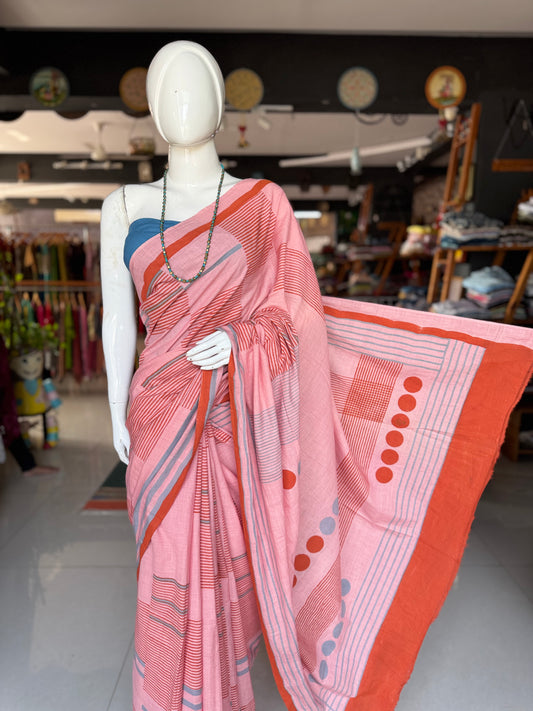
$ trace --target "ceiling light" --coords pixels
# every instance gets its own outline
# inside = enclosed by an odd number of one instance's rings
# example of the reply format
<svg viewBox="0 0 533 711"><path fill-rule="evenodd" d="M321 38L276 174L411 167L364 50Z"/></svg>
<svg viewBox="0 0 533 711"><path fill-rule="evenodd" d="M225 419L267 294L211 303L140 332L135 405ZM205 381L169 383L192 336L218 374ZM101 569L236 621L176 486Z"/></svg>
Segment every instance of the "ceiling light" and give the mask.
<svg viewBox="0 0 533 711"><path fill-rule="evenodd" d="M296 219L320 219L323 214L319 211L308 210L308 211L303 210L299 211L298 210L294 212Z"/></svg>
<svg viewBox="0 0 533 711"><path fill-rule="evenodd" d="M262 129L267 131L271 129L271 123L268 119L265 113L259 113L257 118L257 122L258 124Z"/></svg>
<svg viewBox="0 0 533 711"><path fill-rule="evenodd" d="M16 129L10 129L6 131L6 133L17 140L21 142L26 142L30 141L30 137Z"/></svg>

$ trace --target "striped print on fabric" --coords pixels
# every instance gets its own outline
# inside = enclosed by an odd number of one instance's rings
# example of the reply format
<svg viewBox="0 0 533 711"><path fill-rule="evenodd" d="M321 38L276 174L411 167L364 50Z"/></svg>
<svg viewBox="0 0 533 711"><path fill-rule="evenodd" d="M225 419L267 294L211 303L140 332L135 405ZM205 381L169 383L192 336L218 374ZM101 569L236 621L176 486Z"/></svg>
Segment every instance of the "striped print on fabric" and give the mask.
<svg viewBox="0 0 533 711"><path fill-rule="evenodd" d="M128 424L131 440L135 453L135 458L145 461L153 450L155 444L164 433L167 427L172 420L180 406L179 400L171 396L162 397L154 391L153 395L147 393L145 397L135 399L129 414Z"/></svg>
<svg viewBox="0 0 533 711"><path fill-rule="evenodd" d="M248 191L235 200L227 207L220 206L217 223L222 226L228 218L234 215L240 215L245 206L268 184L268 181L260 180L262 181L252 181L252 186ZM178 240L168 245L166 250L167 256L170 260L178 251L191 242L197 237L208 232L210 225L210 221L197 226ZM144 273L144 283L140 296L141 302L145 299L149 290L153 288L153 284L165 262L163 255L158 253L157 257L151 263ZM221 203L225 203L226 199L229 198L230 191L221 197ZM191 218L191 225L196 218ZM182 223L181 227L185 226L186 223Z"/></svg>
<svg viewBox="0 0 533 711"><path fill-rule="evenodd" d="M337 468L337 476L339 507L339 536L340 546L343 546L348 532L354 518L357 514L359 510L368 497L369 492L368 469L361 466L354 459L353 453L349 452L343 459Z"/></svg>
<svg viewBox="0 0 533 711"><path fill-rule="evenodd" d="M446 347L445 340L436 336L415 334L401 329L396 329L375 324L331 317L326 312L326 323L328 330L328 343L332 346L355 355L366 354L373 357L379 357L387 360L430 370L439 370Z"/></svg>
<svg viewBox="0 0 533 711"><path fill-rule="evenodd" d="M235 429L234 434L238 442L239 466L243 495L244 514L247 522L247 536L250 553L256 566L258 561L265 561L265 565L261 565L261 576L255 576L256 594L258 598L264 625L270 631L269 642L276 659L276 664L287 692L291 697L297 711L304 711L316 708L315 699L309 688L308 678L302 669L290 599L286 596L270 538L266 512L261 505L262 498L254 465L253 440L247 426L246 418L234 420ZM236 412L245 412L244 389L240 362L235 361L235 367L231 376L235 400L234 404Z"/></svg>
<svg viewBox="0 0 533 711"><path fill-rule="evenodd" d="M397 536L382 536L376 543L369 567L364 578L347 599L348 608L349 632L334 671L333 683L340 684L341 678L346 680L339 690L353 696L358 688L370 650L416 544L427 507L446 455L450 439L460 414L464 400L483 356L485 349L458 341L446 341L440 372L435 380L420 412L416 414L416 432L402 468L403 474L393 498L389 517L382 503L383 529L397 531ZM365 518L365 505L375 509L375 486L356 521L360 524ZM330 708L340 711L344 706L338 700ZM350 538L359 534L357 526L350 534ZM456 378L458 368L462 374L461 380ZM411 334L413 339L424 337Z"/></svg>
<svg viewBox="0 0 533 711"><path fill-rule="evenodd" d="M180 477L182 472L192 457L195 426L195 412L190 412L164 453L145 480L136 501L133 524L136 532L136 538L139 546L151 521L150 511L157 511L157 502L165 496L175 481Z"/></svg>
<svg viewBox="0 0 533 711"><path fill-rule="evenodd" d="M282 291L287 294L292 294L299 298L304 300L307 305L312 307L323 319L324 311L319 291L316 287L316 277L310 256L289 248L286 244L281 244L279 254L279 275L273 291ZM290 263L290 269L286 266Z"/></svg>
<svg viewBox="0 0 533 711"><path fill-rule="evenodd" d="M220 221L220 225L226 227L242 246L245 252L249 274L253 274L261 269L265 263L273 242L273 238L276 227L276 218L270 208L270 203L266 201L264 195L259 194L243 206L239 212L238 217L234 214L229 216L227 220Z"/></svg>
<svg viewBox="0 0 533 711"><path fill-rule="evenodd" d="M340 572L340 556L338 556L331 568L318 585L315 587L296 617L296 627L298 635L299 647L303 664L310 671L311 675L315 675L317 664L317 641L325 630L340 616L341 605Z"/></svg>
<svg viewBox="0 0 533 711"><path fill-rule="evenodd" d="M242 285L236 286L238 287L222 291L215 296L209 303L209 309L192 306L190 318L191 322L191 327L194 331L194 336L196 341L213 332L214 328L213 323L214 319L213 314L216 314L216 320L220 324L224 324L239 320L241 316L241 293Z"/></svg>

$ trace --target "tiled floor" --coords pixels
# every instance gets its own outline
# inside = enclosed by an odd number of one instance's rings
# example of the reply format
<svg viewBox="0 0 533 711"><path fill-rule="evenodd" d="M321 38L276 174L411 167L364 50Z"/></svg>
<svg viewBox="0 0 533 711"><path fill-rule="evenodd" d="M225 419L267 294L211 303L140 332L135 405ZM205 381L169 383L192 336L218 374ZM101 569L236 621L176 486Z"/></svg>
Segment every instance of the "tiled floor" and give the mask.
<svg viewBox="0 0 533 711"><path fill-rule="evenodd" d="M115 464L106 403L102 395L67 396L60 413L61 445L56 451L38 453L40 462L60 465L60 474L40 480L23 479L11 460L0 468L0 711L130 711L130 672L135 604L135 567L133 537L126 514L95 515L79 513L82 506ZM502 458L480 504L460 573L440 615L428 633L411 678L402 695L396 711L532 711L533 705L533 460L512 464ZM281 711L285 708L277 693L264 652L253 667L258 711Z"/></svg>

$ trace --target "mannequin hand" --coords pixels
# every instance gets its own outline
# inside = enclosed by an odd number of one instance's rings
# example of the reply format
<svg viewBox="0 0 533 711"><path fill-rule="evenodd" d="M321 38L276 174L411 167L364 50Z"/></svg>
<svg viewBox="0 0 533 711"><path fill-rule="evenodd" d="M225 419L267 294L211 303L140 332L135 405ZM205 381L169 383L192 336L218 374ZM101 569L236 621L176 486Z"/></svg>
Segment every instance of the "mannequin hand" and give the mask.
<svg viewBox="0 0 533 711"><path fill-rule="evenodd" d="M225 332L221 331L216 331L201 340L193 347L186 354L187 359L195 365L199 366L203 370L210 370L218 368L228 364L231 356L231 341Z"/></svg>
<svg viewBox="0 0 533 711"><path fill-rule="evenodd" d="M129 462L130 436L125 424L125 403L110 403L111 418L112 422L113 440L114 447L120 459L123 463L128 464Z"/></svg>

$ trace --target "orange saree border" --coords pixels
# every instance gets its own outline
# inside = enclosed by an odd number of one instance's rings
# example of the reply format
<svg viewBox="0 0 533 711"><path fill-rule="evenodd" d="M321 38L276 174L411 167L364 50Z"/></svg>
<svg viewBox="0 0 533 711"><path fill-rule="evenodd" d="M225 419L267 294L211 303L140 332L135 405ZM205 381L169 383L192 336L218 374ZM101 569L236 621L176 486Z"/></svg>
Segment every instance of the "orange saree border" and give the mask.
<svg viewBox="0 0 533 711"><path fill-rule="evenodd" d="M439 478L431 499L416 547L372 648L356 697L347 702L346 711L377 711L394 709L402 688L410 675L427 630L440 611L457 573L473 519L479 495L489 480L504 436L507 419L531 374L532 364L532 351L523 346L496 343L463 334L337 310L325 306L325 312L331 315L377 323L432 335L457 339L486 348L485 353L464 405ZM479 448L472 447L472 433L480 438ZM457 470L464 470L464 478L458 481ZM493 401L496 412L492 414L488 401ZM405 629L410 629L410 640L405 639ZM441 552L445 536L447 554ZM494 372L498 373L498 388L494 382ZM480 421L481 412L485 418Z"/></svg>
<svg viewBox="0 0 533 711"><path fill-rule="evenodd" d="M246 202L254 197L270 182L267 180L260 180L255 182L252 188L236 199L227 208L220 212L217 218L217 223L220 224L240 209ZM166 247L167 257L171 257L201 234L209 229L212 220L200 225L186 234L180 239ZM164 266L165 261L162 251L145 271L141 300L146 299L149 286L160 269ZM190 219L194 219L193 215Z"/></svg>

